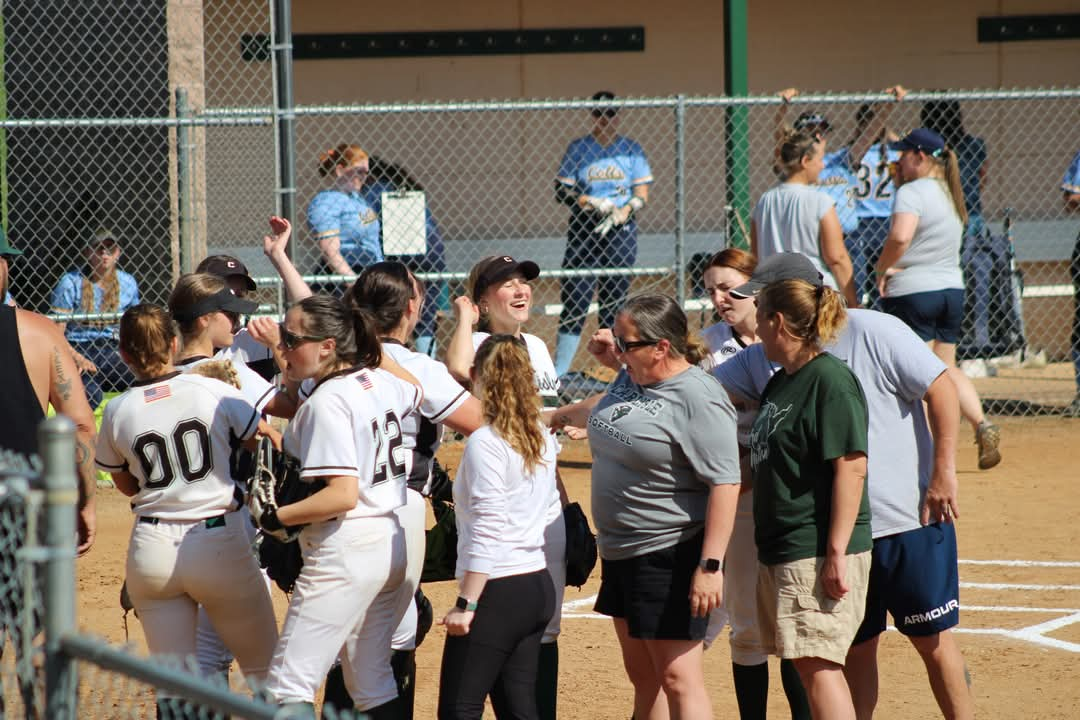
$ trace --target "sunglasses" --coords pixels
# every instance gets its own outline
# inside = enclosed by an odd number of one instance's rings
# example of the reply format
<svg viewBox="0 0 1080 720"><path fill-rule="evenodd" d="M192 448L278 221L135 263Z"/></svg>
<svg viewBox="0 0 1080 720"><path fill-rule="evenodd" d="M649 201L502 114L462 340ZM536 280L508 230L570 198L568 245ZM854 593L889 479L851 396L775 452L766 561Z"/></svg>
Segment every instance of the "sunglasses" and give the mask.
<svg viewBox="0 0 1080 720"><path fill-rule="evenodd" d="M626 341L621 337L616 335L614 338L614 344L618 353L623 354L635 348L657 345L659 341L653 340L642 340Z"/></svg>
<svg viewBox="0 0 1080 720"><path fill-rule="evenodd" d="M279 332L282 346L287 350L293 350L301 344L305 342L320 342L329 338L314 336L296 334L289 331L284 327L283 323L279 323Z"/></svg>

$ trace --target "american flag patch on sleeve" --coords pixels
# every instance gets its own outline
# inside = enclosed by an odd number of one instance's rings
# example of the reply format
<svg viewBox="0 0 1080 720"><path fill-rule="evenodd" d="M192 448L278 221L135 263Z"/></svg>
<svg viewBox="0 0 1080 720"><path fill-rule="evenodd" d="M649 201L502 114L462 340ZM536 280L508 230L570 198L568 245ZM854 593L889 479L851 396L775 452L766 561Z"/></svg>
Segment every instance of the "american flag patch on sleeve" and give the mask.
<svg viewBox="0 0 1080 720"><path fill-rule="evenodd" d="M357 376L358 381L364 389L370 390L374 388L370 378L366 372L360 372Z"/></svg>
<svg viewBox="0 0 1080 720"><path fill-rule="evenodd" d="M172 396L171 395L171 389L169 385L165 384L144 389L144 402L149 403Z"/></svg>

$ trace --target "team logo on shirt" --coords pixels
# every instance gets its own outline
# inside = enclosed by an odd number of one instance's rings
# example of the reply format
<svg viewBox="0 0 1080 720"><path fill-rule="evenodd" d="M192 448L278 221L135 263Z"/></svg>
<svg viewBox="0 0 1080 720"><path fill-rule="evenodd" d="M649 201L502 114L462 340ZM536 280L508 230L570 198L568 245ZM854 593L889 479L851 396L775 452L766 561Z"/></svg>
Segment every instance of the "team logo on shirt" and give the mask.
<svg viewBox="0 0 1080 720"><path fill-rule="evenodd" d="M358 213L358 217L361 224L366 225L372 224L378 220L378 217L372 208L367 208L364 212Z"/></svg>
<svg viewBox="0 0 1080 720"><path fill-rule="evenodd" d="M724 356L737 354L738 350L739 349L731 345L725 345L720 348L720 354Z"/></svg>
<svg viewBox="0 0 1080 720"><path fill-rule="evenodd" d="M588 167L586 174L587 182L606 181L618 181L623 180L627 177L620 167L613 164L606 167Z"/></svg>
<svg viewBox="0 0 1080 720"><path fill-rule="evenodd" d="M614 398L630 405L635 408L647 413L651 417L655 417L659 415L664 406L663 401L659 400L651 399L639 393L629 384L618 385L608 388L607 394Z"/></svg>
<svg viewBox="0 0 1080 720"><path fill-rule="evenodd" d="M792 410L792 404L782 408L767 400L760 408L758 415L754 422L750 435L751 466L755 468L769 457L769 437L777 430L784 419Z"/></svg>
<svg viewBox="0 0 1080 720"><path fill-rule="evenodd" d="M614 423L629 414L633 409L632 405L626 404L614 406L610 415L610 422Z"/></svg>

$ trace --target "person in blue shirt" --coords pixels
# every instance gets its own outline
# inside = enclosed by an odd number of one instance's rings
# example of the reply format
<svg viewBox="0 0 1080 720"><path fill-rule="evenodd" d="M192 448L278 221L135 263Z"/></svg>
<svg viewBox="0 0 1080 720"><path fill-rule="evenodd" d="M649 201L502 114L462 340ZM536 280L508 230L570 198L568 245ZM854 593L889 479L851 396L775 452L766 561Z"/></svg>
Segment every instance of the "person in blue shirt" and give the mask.
<svg viewBox="0 0 1080 720"><path fill-rule="evenodd" d="M85 265L64 274L52 292L51 305L53 314L92 313L121 313L140 302L138 283L131 274L118 269L117 264L121 254L119 242L111 231L102 229L92 235L83 252ZM119 354L117 340L118 320L89 320L61 323L61 328L73 350L91 408L97 408L106 392L123 392L135 379Z"/></svg>
<svg viewBox="0 0 1080 720"><path fill-rule="evenodd" d="M424 187L401 166L372 155L369 159L369 175L363 187L362 194L368 204L375 209L377 215L382 218L382 194L402 191L424 191ZM386 260L394 260L404 263L413 273L442 272L446 270L444 241L429 207L425 206L426 246L425 253L414 255L386 254ZM433 355L438 310L445 301L446 285L445 281L429 281L424 284L424 300L419 321L416 326L413 346L416 351L429 356Z"/></svg>
<svg viewBox="0 0 1080 720"><path fill-rule="evenodd" d="M888 148L888 143L899 140L898 136L887 128L883 128L875 141L864 154L855 168L856 184L854 191L857 226L848 236L848 246L854 260L858 258L856 265L856 289L865 307L872 307L877 300L876 286L871 271L880 254L887 236L891 219L895 189L890 163L899 162L900 152ZM875 109L870 104L862 104L856 114L856 134L874 119Z"/></svg>
<svg viewBox="0 0 1080 720"><path fill-rule="evenodd" d="M962 111L958 100L933 100L925 103L920 112L921 125L938 133L944 138L947 145L956 153L959 165L961 186L968 215L964 236L981 235L985 227L981 195L988 168L986 143L983 139L970 134L965 130Z"/></svg>
<svg viewBox="0 0 1080 720"><path fill-rule="evenodd" d="M872 168L865 166L868 154L873 147L879 147L887 119L896 103L877 103L860 107L856 114L855 129L850 142L824 155L824 167L817 180L818 187L833 199L845 238L845 244L852 261L856 294L861 301L873 293L872 267L883 245L891 212L891 194L888 198L883 225L878 231L879 237L860 232L861 218L869 211L864 202L871 192L888 193L888 188L879 188L880 179L871 173L885 173L884 180L888 180L888 163ZM793 125L794 129L827 139L832 134L832 125L825 115L815 110L801 113ZM784 136L787 104L801 93L797 88L789 88L778 93L784 103L778 107L775 121L778 149ZM904 87L898 85L885 89L898 102L908 93Z"/></svg>
<svg viewBox="0 0 1080 720"><path fill-rule="evenodd" d="M1077 395L1066 410L1066 414L1072 417L1080 417L1080 235L1078 235L1070 263L1070 274L1074 289L1074 317L1071 341L1071 354L1074 365L1077 388ZM1080 151L1074 157L1064 175L1060 186L1063 193L1064 208L1066 212L1080 214Z"/></svg>
<svg viewBox="0 0 1080 720"><path fill-rule="evenodd" d="M636 215L645 207L653 177L645 153L637 142L618 134L618 109L608 103L616 96L607 90L591 96L596 103L592 111L593 127L589 134L571 142L561 161L555 182L556 200L570 208L566 247L562 264L563 269L632 267L636 261L637 245ZM623 303L630 285L630 276L586 277L564 278L561 290L562 311L560 317L555 359L556 375L565 375L576 353L585 319L595 289L599 305L599 327L611 327L617 310Z"/></svg>
<svg viewBox="0 0 1080 720"><path fill-rule="evenodd" d="M363 192L370 170L368 154L358 145L342 144L319 155L319 172L322 177L333 177L333 185L315 195L307 209L307 225L322 254L322 261L317 271L320 274L353 275L370 265L384 260L380 234L381 226L378 212Z"/></svg>

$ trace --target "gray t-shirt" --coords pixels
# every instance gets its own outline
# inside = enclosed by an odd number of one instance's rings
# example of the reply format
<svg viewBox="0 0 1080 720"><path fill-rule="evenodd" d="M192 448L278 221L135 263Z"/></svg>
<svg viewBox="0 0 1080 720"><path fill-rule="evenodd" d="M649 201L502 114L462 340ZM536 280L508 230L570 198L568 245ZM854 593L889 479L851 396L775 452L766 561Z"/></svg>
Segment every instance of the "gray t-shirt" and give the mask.
<svg viewBox="0 0 1080 720"><path fill-rule="evenodd" d="M861 382L869 410L868 482L872 519L872 536L878 538L920 527L920 512L933 467L933 445L922 402L927 389L947 367L900 319L874 310L848 310L848 321L834 345L825 348L828 352L846 363ZM761 344L748 347L712 370L713 375L732 393L757 402L773 371L773 365L765 356Z"/></svg>
<svg viewBox="0 0 1080 720"><path fill-rule="evenodd" d="M753 211L752 218L756 226L757 248L759 262L773 255L784 252L798 252L806 256L822 274L829 287L836 289L838 285L821 257L820 246L820 224L822 219L834 205L832 198L818 187L792 183L782 183L763 193Z"/></svg>
<svg viewBox="0 0 1080 720"><path fill-rule="evenodd" d="M734 409L719 382L695 365L674 377L648 386L638 386L622 370L589 416L588 433L593 456L592 479L592 510L597 529L600 556L608 560L618 560L650 553L692 538L704 528L708 495L714 485L740 483L740 473Z"/></svg>
<svg viewBox="0 0 1080 720"><path fill-rule="evenodd" d="M918 222L912 242L895 266L900 271L888 280L887 295L899 296L945 289L962 289L964 285L960 264L960 248L963 235L963 226L957 214L947 187L943 180L926 177L905 184L898 189L895 197L893 213L910 213L918 216Z"/></svg>

